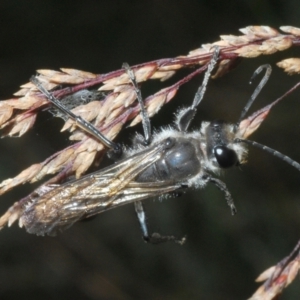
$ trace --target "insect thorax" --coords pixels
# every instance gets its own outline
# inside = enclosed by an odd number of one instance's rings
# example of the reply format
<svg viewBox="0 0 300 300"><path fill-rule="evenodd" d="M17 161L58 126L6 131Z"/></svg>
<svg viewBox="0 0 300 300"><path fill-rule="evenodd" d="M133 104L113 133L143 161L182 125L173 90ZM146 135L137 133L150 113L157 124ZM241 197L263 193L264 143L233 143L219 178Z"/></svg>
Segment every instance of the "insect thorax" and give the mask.
<svg viewBox="0 0 300 300"><path fill-rule="evenodd" d="M152 143L149 148L162 143L167 139L171 141L170 146L164 150L160 157L157 161L142 172L137 176L136 181L144 182L171 181L175 183L185 184L190 187L197 187L205 185L204 177L209 173L219 173L222 169L236 165L238 165L243 161L246 154L245 148L241 145L233 142L236 136L234 125L219 121L212 122L203 122L200 130L188 133L176 130L170 127L154 134ZM215 150L222 150L226 157L225 164ZM131 151L130 155L146 149L140 145L135 150Z"/></svg>

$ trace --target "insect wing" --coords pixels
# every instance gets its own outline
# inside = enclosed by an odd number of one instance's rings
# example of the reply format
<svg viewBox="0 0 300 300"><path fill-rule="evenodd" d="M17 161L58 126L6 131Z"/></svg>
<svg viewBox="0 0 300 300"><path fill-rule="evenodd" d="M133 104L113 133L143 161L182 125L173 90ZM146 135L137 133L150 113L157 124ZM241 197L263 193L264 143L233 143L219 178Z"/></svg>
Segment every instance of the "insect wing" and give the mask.
<svg viewBox="0 0 300 300"><path fill-rule="evenodd" d="M20 219L20 224L26 228L29 233L34 233L38 235L54 235L59 231L69 228L74 222L94 215L99 213L125 204L170 192L179 188L178 184L170 181L152 182L143 183L134 181L135 177L162 157L164 150L164 143L151 147L121 161L107 168L85 176L80 179L69 182L51 190L27 205Z"/></svg>

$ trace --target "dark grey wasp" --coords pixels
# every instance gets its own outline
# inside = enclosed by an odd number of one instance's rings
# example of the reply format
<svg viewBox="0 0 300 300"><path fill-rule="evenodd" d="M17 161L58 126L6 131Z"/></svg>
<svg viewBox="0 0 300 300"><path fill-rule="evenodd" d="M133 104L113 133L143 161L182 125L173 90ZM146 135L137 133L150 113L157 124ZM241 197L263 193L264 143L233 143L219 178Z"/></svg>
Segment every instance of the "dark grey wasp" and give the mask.
<svg viewBox="0 0 300 300"><path fill-rule="evenodd" d="M192 132L187 131L190 124L204 95L209 78L219 56L219 49L216 49L211 60L208 64L204 79L195 96L191 106L180 110L176 117L175 126L166 128L155 134L151 134L150 122L144 106L140 91L135 80L134 73L126 63L124 67L136 91L141 110L144 133L144 138L138 137L134 146L129 150L122 154L121 159L110 166L76 180L70 181L61 185L49 186L37 191L38 196L28 203L20 217L20 225L24 226L28 232L40 235L54 235L58 232L68 228L75 222L128 203L134 203L145 241L155 243L171 240L183 244L184 239L177 239L173 236L163 236L157 233L149 234L141 200L179 191L188 188L203 188L209 183L216 185L224 194L233 215L236 211L231 195L224 183L211 175L225 169L243 164L247 154L246 143L251 144L269 152L287 162L300 170L300 165L286 156L272 149L252 141L244 140L257 129L268 113L272 106L279 102L282 98L278 99L271 104L243 120L249 108L270 76L271 70L270 65L263 65L254 72L254 77L264 69L266 73L245 107L238 122L234 124L227 123L222 121L202 122L200 130ZM63 113L76 122L77 125L109 147L114 155L122 153L122 147L106 138L91 124L68 110L51 93L50 94L34 76L31 80L44 95Z"/></svg>

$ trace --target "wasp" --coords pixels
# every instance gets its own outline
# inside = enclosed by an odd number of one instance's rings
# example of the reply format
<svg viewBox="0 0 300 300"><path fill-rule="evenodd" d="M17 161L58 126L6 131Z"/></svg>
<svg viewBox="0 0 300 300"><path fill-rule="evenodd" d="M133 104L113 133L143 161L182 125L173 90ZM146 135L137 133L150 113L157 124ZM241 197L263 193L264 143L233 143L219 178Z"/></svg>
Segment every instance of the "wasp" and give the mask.
<svg viewBox="0 0 300 300"><path fill-rule="evenodd" d="M152 197L175 193L191 188L204 188L207 184L212 183L223 192L232 214L237 212L231 195L224 182L214 176L222 170L241 165L246 162L248 144L258 147L276 156L290 164L300 171L300 164L279 152L261 144L247 139L259 126L266 117L271 108L282 99L285 95L245 119L245 115L271 74L271 65L263 65L254 72L252 79L264 69L265 74L244 108L239 119L236 123L230 123L219 120L208 122L202 122L200 129L192 132L188 131L190 125L204 96L211 73L218 61L220 49L216 48L207 67L202 84L197 91L191 106L182 109L176 114L175 124L152 134L149 118L145 109L141 93L135 79L134 73L127 64L123 65L136 92L140 107L144 136L138 135L133 146L129 149L123 151L122 146L108 139L91 124L80 117L75 115L48 91L47 91L35 76L30 79L36 86L60 112L75 121L78 126L111 149L114 157L121 157L110 166L79 178L59 185L51 185L37 191L35 197L26 204L19 220L21 226L24 226L29 233L40 235L53 235L68 228L78 221L126 204L133 203L135 208L142 231L143 237L146 242L157 243L171 240L182 244L186 238L179 239L171 235L166 236L149 232L143 207L142 200Z"/></svg>

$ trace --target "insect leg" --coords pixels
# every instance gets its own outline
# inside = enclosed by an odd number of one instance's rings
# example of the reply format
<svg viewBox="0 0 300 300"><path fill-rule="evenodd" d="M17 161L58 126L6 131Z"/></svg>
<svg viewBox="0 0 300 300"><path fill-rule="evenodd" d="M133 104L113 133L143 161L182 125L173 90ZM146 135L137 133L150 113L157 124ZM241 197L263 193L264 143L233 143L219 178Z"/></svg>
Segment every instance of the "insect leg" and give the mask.
<svg viewBox="0 0 300 300"><path fill-rule="evenodd" d="M218 188L225 194L225 198L227 201L227 203L231 210L232 215L236 214L237 210L234 204L233 198L232 197L225 183L220 180L216 178L210 177L212 176L208 176L204 178L212 183Z"/></svg>
<svg viewBox="0 0 300 300"><path fill-rule="evenodd" d="M144 210L141 201L136 201L135 203L134 201L135 209L142 231L143 235L143 239L148 243L155 244L163 243L161 242L173 241L181 245L185 242L186 238L184 237L180 239L175 238L177 237L171 236L163 236L158 233L153 233L149 235L149 234L146 222L146 218Z"/></svg>
<svg viewBox="0 0 300 300"><path fill-rule="evenodd" d="M59 110L68 117L75 122L77 126L83 129L83 130L91 135L101 142L106 146L111 149L116 153L121 153L122 149L122 148L119 144L115 143L108 139L93 125L89 122L78 116L73 113L67 108L43 86L41 82L34 76L33 75L30 79L31 82L39 89L41 93L45 95L50 102Z"/></svg>
<svg viewBox="0 0 300 300"><path fill-rule="evenodd" d="M179 240L173 236L163 236L158 233L149 234L148 228L146 222L146 216L141 201L134 202L135 208L136 213L141 227L144 240L149 243L156 244L168 241L173 241L182 245L185 241L185 237ZM123 67L126 71L130 79L135 90L140 107L140 111L144 133L144 140L142 144L149 145L151 141L151 126L149 117L147 112L145 108L144 102L141 93L141 91L138 86L134 73L128 64L124 62Z"/></svg>
<svg viewBox="0 0 300 300"><path fill-rule="evenodd" d="M179 130L182 131L186 131L188 128L190 123L193 119L197 111L197 107L200 103L205 93L209 78L210 78L211 73L215 66L218 60L220 51L219 47L215 47L215 50L209 63L206 71L204 77L202 84L198 89L195 95L193 102L191 106L180 111L177 117L177 118L176 122Z"/></svg>
<svg viewBox="0 0 300 300"><path fill-rule="evenodd" d="M241 115L237 123L237 128L245 116L248 111L250 107L253 103L260 92L269 79L272 71L272 67L268 64L264 64L266 65L262 65L256 69L252 76L250 80L250 84L251 84L253 79L263 70L266 69L265 74L260 82L256 88L248 101L246 105L243 109L241 113Z"/></svg>
<svg viewBox="0 0 300 300"><path fill-rule="evenodd" d="M144 139L143 143L146 145L149 145L151 141L151 125L150 121L149 116L145 107L140 88L138 86L134 73L130 67L127 63L123 63L123 67L126 71L128 75L135 90L140 107L140 111L144 133Z"/></svg>
<svg viewBox="0 0 300 300"><path fill-rule="evenodd" d="M144 211L141 201L136 201L135 203L134 201L135 210L140 224L143 235L143 237L145 240L149 239L148 228L147 228L145 212Z"/></svg>

